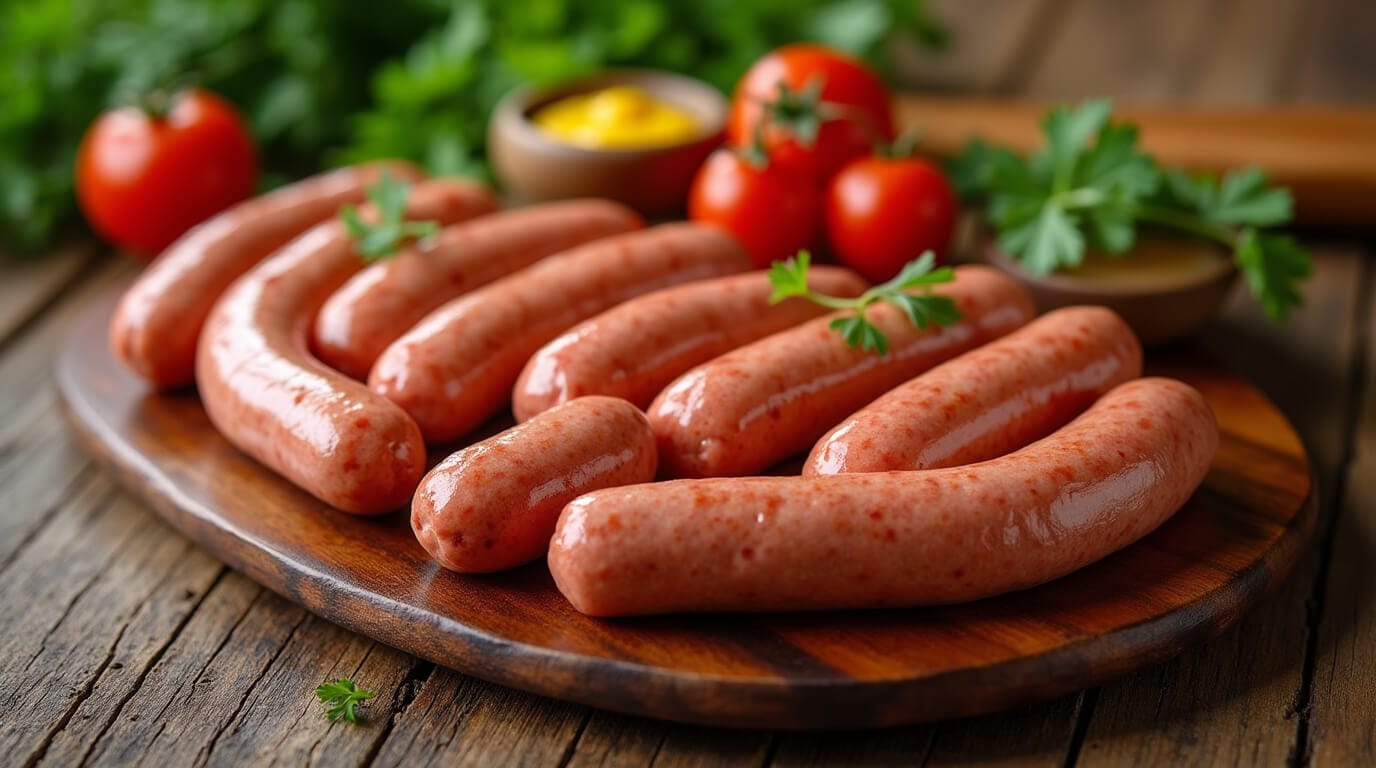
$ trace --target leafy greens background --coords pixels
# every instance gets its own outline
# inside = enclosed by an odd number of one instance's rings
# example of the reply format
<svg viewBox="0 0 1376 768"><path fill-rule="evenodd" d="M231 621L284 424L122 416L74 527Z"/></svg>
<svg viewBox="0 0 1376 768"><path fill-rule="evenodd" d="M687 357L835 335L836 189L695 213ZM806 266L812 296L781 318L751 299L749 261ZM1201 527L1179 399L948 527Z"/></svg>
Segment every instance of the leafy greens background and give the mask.
<svg viewBox="0 0 1376 768"><path fill-rule="evenodd" d="M150 89L195 83L226 96L245 112L260 145L269 184L331 165L384 156L410 157L438 173L485 174L483 151L487 116L500 95L522 82L548 82L617 65L661 67L702 77L726 92L753 59L781 43L813 39L864 55L883 68L883 46L891 35L907 35L929 44L940 44L943 33L916 0L405 0L365 3L330 0L20 0L0 4L0 197L0 244L33 250L49 242L56 228L75 219L71 174L75 152L85 128L102 109Z"/></svg>

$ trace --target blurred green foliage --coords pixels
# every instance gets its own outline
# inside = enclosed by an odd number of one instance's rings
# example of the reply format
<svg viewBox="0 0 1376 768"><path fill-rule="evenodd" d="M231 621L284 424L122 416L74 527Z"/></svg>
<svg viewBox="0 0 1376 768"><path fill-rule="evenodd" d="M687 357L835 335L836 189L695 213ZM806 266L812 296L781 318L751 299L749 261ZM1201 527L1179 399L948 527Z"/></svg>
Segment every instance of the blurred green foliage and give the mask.
<svg viewBox="0 0 1376 768"><path fill-rule="evenodd" d="M22 248L38 248L73 217L72 171L75 152L86 126L104 108L154 88L196 84L223 94L244 109L262 149L270 184L328 165L384 156L403 156L423 163L437 173L486 174L483 152L487 116L498 98L518 83L554 81L611 66L651 66L694 74L727 91L752 60L781 43L813 39L863 55L884 69L884 43L897 34L936 46L944 35L919 0L411 0L363 3L328 0L16 0L0 4L0 209L0 242Z"/></svg>

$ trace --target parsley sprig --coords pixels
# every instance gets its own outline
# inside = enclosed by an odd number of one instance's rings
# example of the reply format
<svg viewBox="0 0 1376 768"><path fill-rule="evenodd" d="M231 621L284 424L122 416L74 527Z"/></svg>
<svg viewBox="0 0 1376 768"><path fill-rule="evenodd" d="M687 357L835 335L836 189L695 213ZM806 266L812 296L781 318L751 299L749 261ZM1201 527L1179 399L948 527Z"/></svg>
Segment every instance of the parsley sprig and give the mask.
<svg viewBox="0 0 1376 768"><path fill-rule="evenodd" d="M950 267L935 268L935 256L930 250L904 266L897 276L886 282L872 287L856 298L835 297L813 291L806 282L810 265L810 253L804 249L794 258L772 264L769 271L769 279L773 289L769 300L772 305L792 297L801 297L827 308L838 310L854 310L854 315L832 319L830 327L839 332L849 347L875 351L881 356L887 354L889 343L887 337L866 318L866 309L873 304L883 301L899 308L917 328L925 330L932 326L944 327L959 321L962 316L953 299L933 294L932 286L953 281L954 274Z"/></svg>
<svg viewBox="0 0 1376 768"><path fill-rule="evenodd" d="M1004 148L973 142L954 166L953 175L964 196L986 200L986 218L997 232L1000 248L1039 276L1081 264L1087 247L1117 255L1130 251L1140 224L1194 235L1223 245L1231 251L1235 262L1270 318L1281 321L1301 300L1297 284L1309 275L1309 255L1293 238L1265 230L1291 221L1293 201L1287 189L1270 186L1263 171L1252 167L1217 178L1162 168L1138 146L1138 129L1131 124L1111 121L1111 102L1095 99L1072 109L1063 105L1050 110L1041 126L1047 143L1025 159Z"/></svg>
<svg viewBox="0 0 1376 768"><path fill-rule="evenodd" d="M374 692L357 687L352 681L346 678L340 678L332 682L324 683L315 689L315 694L326 707L326 717L331 722L343 719L351 723L357 723L356 709L360 701L374 697Z"/></svg>
<svg viewBox="0 0 1376 768"><path fill-rule="evenodd" d="M437 221L409 221L405 219L406 208L412 189L410 184L396 179L385 169L378 181L368 188L367 197L377 210L377 223L363 222L355 205L349 203L341 206L340 215L350 236L354 240L356 252L367 262L375 262L394 254L406 242L435 234L440 229Z"/></svg>

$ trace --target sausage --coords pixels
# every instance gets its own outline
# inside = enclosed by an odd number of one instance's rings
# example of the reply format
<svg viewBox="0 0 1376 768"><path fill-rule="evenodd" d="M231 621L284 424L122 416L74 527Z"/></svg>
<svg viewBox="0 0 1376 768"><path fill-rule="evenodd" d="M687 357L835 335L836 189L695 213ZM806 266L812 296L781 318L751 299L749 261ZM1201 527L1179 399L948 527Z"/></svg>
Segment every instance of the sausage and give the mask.
<svg viewBox="0 0 1376 768"><path fill-rule="evenodd" d="M348 513L379 514L406 504L425 470L425 452L418 428L404 412L363 385L317 362L307 351L310 320L328 296L363 265L341 221L322 222L240 278L215 305L204 327L197 354L197 381L203 403L213 425L235 446L323 501ZM451 223L488 211L491 205L491 192L471 182L436 180L416 185L407 205L407 217ZM360 215L374 216L371 206L364 206Z"/></svg>
<svg viewBox="0 0 1376 768"><path fill-rule="evenodd" d="M313 350L323 362L357 379L364 379L381 351L433 309L451 299L558 252L606 236L642 228L640 216L624 206L607 200L588 199L552 203L493 214L451 227L416 248L367 267L353 277L324 304L313 328Z"/></svg>
<svg viewBox="0 0 1376 768"><path fill-rule="evenodd" d="M851 416L817 442L804 465L803 475L950 467L992 459L1041 438L1072 419L1110 389L1141 375L1142 349L1134 333L1119 316L1107 308L1085 306L1054 310L1011 334L943 364L890 391Z"/></svg>
<svg viewBox="0 0 1376 768"><path fill-rule="evenodd" d="M746 271L751 267L748 255L730 236L714 227L690 223L672 223L597 241L551 257L453 301L433 312L384 351L369 376L371 389L397 403L417 421L428 443L447 442L469 432L509 402L513 385L526 361L543 345L574 324L637 295L684 282Z"/></svg>
<svg viewBox="0 0 1376 768"><path fill-rule="evenodd" d="M561 510L571 499L593 490L645 482L654 479L656 460L654 437L642 412L623 399L593 396L572 400L495 436L454 453L431 470L422 481L413 499L411 525L419 542L443 568L466 573L492 572L516 567L544 556Z"/></svg>
<svg viewBox="0 0 1376 768"><path fill-rule="evenodd" d="M766 272L753 272L668 288L627 301L575 327L541 348L528 362L515 387L512 407L517 420L524 420L554 406L580 396L598 394L624 398L644 409L668 383L689 369L740 346L824 314L827 309L796 297L772 306L768 301L772 288ZM850 270L832 267L815 267L808 273L810 288L835 296L854 297L866 290L866 282Z"/></svg>
<svg viewBox="0 0 1376 768"><path fill-rule="evenodd" d="M969 266L957 268L954 282L939 287L939 292L954 299L963 316L956 324L941 329L918 330L900 310L888 304L872 305L865 316L888 336L891 345L887 355L850 347L830 325L833 316L819 318L729 352L686 373L667 387L656 399L647 413L659 441L661 468L676 477L701 477L755 474L788 457L805 452L833 426L886 391L944 361L1020 327L1035 315L1032 299L1014 281L991 267Z"/></svg>
<svg viewBox="0 0 1376 768"><path fill-rule="evenodd" d="M308 228L334 215L343 203L363 201L367 186L377 181L384 169L400 180L419 180L422 172L407 163L387 162L346 168L310 177L238 204L196 226L167 248L124 293L111 320L109 341L116 358L155 387L165 389L187 385L193 380L197 339L214 302L236 278Z"/></svg>
<svg viewBox="0 0 1376 768"><path fill-rule="evenodd" d="M965 602L1030 587L1064 576L1149 534L1183 505L1207 474L1218 442L1217 422L1201 395L1186 383L1151 377L1122 384L1061 430L1010 455L977 464L946 469L818 476L680 480L599 491L576 498L562 511L547 560L558 588L580 612L598 617L692 611L765 611L872 608Z"/></svg>

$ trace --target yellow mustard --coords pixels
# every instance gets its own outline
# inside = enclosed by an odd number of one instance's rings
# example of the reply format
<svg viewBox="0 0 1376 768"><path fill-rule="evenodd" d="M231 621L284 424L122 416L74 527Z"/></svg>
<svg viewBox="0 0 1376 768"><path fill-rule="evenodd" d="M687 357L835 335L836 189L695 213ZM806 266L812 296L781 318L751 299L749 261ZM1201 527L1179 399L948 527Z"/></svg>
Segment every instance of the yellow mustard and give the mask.
<svg viewBox="0 0 1376 768"><path fill-rule="evenodd" d="M698 135L699 125L693 116L680 108L656 98L642 89L630 86L613 86L593 92L569 96L542 107L532 117L533 122L545 133L558 140L576 146L598 149L634 149L673 145L691 140Z"/></svg>

